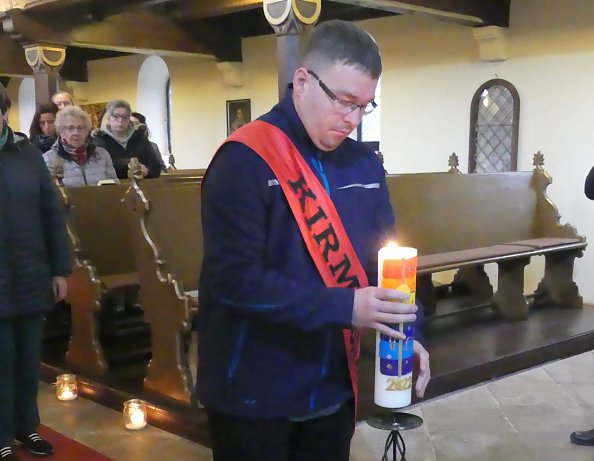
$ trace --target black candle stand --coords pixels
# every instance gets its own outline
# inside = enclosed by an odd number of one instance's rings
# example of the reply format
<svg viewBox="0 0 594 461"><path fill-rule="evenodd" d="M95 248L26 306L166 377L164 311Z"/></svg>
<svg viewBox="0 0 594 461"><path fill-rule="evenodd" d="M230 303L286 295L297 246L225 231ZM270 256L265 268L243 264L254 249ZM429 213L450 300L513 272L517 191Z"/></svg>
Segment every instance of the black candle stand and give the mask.
<svg viewBox="0 0 594 461"><path fill-rule="evenodd" d="M380 461L406 461L406 448L404 440L401 434L401 431L411 430L421 426L424 420L419 416L408 413L394 411L383 413L366 418L366 423L371 427L382 430L390 431L385 443L384 453ZM390 452L392 452L392 459L389 458ZM398 454L401 457L398 459Z"/></svg>

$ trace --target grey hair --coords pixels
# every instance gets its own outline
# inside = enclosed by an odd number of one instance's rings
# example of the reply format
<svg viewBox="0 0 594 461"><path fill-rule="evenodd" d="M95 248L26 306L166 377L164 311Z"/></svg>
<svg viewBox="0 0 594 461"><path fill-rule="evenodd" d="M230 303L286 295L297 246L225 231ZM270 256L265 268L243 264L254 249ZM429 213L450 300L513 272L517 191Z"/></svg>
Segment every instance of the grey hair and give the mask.
<svg viewBox="0 0 594 461"><path fill-rule="evenodd" d="M130 105L127 101L119 99L115 99L110 101L106 104L106 113L110 115L115 109L119 108L123 108L127 110L128 114L131 114L132 110Z"/></svg>
<svg viewBox="0 0 594 461"><path fill-rule="evenodd" d="M339 20L331 20L321 23L313 29L303 53L301 61L304 67L316 67L312 69L320 73L322 66L330 66L337 63L355 66L368 74L374 79L378 79L382 72L382 62L377 44L371 35L350 22Z"/></svg>
<svg viewBox="0 0 594 461"><path fill-rule="evenodd" d="M89 114L79 107L77 106L67 106L56 114L55 126L58 133L62 133L66 125L66 117L73 117L82 120L87 133L91 130L92 126L91 121Z"/></svg>

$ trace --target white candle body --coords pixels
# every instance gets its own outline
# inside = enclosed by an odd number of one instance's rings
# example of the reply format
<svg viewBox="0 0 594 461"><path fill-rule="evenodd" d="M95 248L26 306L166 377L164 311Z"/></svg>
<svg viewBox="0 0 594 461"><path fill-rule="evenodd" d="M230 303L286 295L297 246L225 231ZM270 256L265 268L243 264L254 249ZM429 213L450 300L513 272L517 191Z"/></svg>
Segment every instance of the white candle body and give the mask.
<svg viewBox="0 0 594 461"><path fill-rule="evenodd" d="M392 409L405 407L411 404L412 376L412 369L410 365L412 360L413 326L405 324L392 325L403 333L407 333L408 341L389 340L376 331L375 387L374 392L374 402L379 406ZM403 273L396 278L387 279L384 275L384 260L409 260L417 257L417 250L413 248L401 247L391 245L380 249L378 256L378 287L401 289L403 291L411 289L406 284L407 274ZM416 282L411 291L411 296L408 302L413 304ZM413 279L416 275L416 259L414 265L415 269ZM408 361L404 366L404 358Z"/></svg>
<svg viewBox="0 0 594 461"><path fill-rule="evenodd" d="M132 411L130 415L130 421L125 424L125 427L130 430L136 430L144 428L147 424L146 419L144 413L141 409L137 409Z"/></svg>
<svg viewBox="0 0 594 461"><path fill-rule="evenodd" d="M61 392L59 396L58 394L58 399L62 401L69 401L74 399L78 396L75 394L70 389L66 389Z"/></svg>

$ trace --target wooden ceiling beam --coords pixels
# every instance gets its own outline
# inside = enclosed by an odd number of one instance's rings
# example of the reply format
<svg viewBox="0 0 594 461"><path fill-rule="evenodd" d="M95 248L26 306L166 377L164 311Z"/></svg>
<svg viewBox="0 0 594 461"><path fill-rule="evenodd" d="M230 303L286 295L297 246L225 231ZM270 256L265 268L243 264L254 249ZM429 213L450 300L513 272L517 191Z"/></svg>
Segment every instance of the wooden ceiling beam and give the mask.
<svg viewBox="0 0 594 461"><path fill-rule="evenodd" d="M24 49L17 45L11 37L5 34L0 34L0 55L0 75L9 76L32 76L32 70L26 61Z"/></svg>
<svg viewBox="0 0 594 461"><path fill-rule="evenodd" d="M199 19L204 19L258 8L262 9L263 0L187 0L180 5L175 15L180 18Z"/></svg>
<svg viewBox="0 0 594 461"><path fill-rule="evenodd" d="M68 22L50 22L51 18L32 16L17 10L10 11L3 19L3 29L22 45L29 43L42 43L135 53L167 55L171 56L188 55L213 57L214 53L205 45L194 40L192 36L169 19L158 15L145 9L140 9L123 12L106 18L102 21L86 24L78 22L73 24L68 28Z"/></svg>
<svg viewBox="0 0 594 461"><path fill-rule="evenodd" d="M441 18L449 21L471 26L481 26L494 25L507 27L509 23L510 0L331 0L336 2L372 8L400 14L425 14Z"/></svg>

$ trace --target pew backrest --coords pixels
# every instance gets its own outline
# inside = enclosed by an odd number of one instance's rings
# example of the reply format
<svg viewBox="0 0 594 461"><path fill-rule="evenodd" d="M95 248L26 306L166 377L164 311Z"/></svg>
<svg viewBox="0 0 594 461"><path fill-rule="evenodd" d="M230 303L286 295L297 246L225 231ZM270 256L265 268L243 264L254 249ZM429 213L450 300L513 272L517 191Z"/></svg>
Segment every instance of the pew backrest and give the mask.
<svg viewBox="0 0 594 461"><path fill-rule="evenodd" d="M123 206L122 200L128 187L128 184L113 184L96 187L77 187L64 189L67 197L67 213L68 221L80 245L81 256L93 264L99 277L116 274L135 272L135 260L131 241L130 214Z"/></svg>
<svg viewBox="0 0 594 461"><path fill-rule="evenodd" d="M418 248L420 254L433 254L503 244L510 242L543 237L579 237L574 228L560 225L558 211L546 195L545 191L551 179L542 168L537 168L532 172L516 172L485 174L422 173L414 174L389 175L386 179L391 202L396 216L396 227L399 244Z"/></svg>
<svg viewBox="0 0 594 461"><path fill-rule="evenodd" d="M153 249L155 259L161 267L162 271L171 275L181 282L185 291L197 290L203 255L200 196L200 180L189 177L171 183L167 181L142 181L139 189L129 192L137 195L133 208L142 207L138 212L143 214L134 218L141 221L133 225L140 225L144 233L143 237ZM146 270L156 270L153 268L139 267L139 271ZM137 240L134 244L143 244Z"/></svg>

